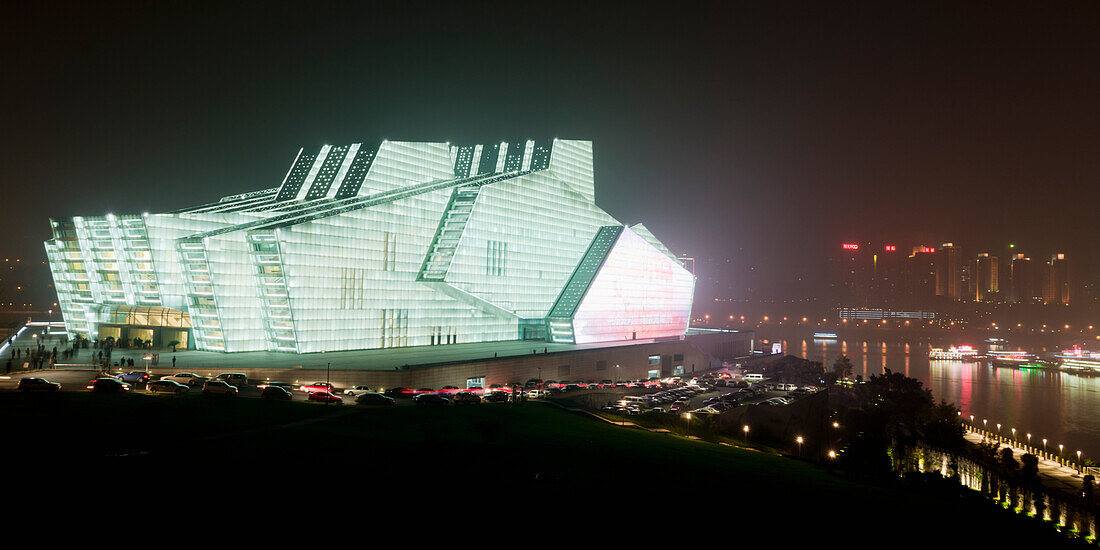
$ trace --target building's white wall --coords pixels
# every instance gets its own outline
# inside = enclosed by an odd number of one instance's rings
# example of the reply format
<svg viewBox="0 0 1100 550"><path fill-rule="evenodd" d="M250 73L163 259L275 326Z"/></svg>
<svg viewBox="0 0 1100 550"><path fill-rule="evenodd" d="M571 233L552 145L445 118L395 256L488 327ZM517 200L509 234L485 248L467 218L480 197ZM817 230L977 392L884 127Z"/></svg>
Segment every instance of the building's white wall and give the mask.
<svg viewBox="0 0 1100 550"><path fill-rule="evenodd" d="M594 186L593 148L592 141L570 140L564 140L554 139L549 169L554 176L586 198L590 202L595 203Z"/></svg>
<svg viewBox="0 0 1100 550"><path fill-rule="evenodd" d="M515 322L488 316L433 289L416 278L450 193L447 189L423 194L370 208L281 229L283 270L288 279L297 338L302 352L388 347L392 344L414 346L432 344L433 329L440 326L443 334L455 334L459 343L514 339L518 329ZM383 310L408 310L404 339L396 343L382 340ZM390 246L397 246L389 258L394 262L392 271L383 270L391 262L385 258L388 232Z"/></svg>
<svg viewBox="0 0 1100 550"><path fill-rule="evenodd" d="M433 180L452 179L454 175L449 146L444 143L383 141L360 190L359 196L370 195Z"/></svg>
<svg viewBox="0 0 1100 550"><path fill-rule="evenodd" d="M226 351L261 351L267 349L266 337L253 265L244 231L236 231L206 238L206 250Z"/></svg>
<svg viewBox="0 0 1100 550"><path fill-rule="evenodd" d="M446 279L448 283L512 311L525 318L540 318L546 315L600 226L619 224L616 220L585 198L545 172L536 173L485 186L481 190ZM489 240L508 243L505 275L487 273L487 255Z"/></svg>

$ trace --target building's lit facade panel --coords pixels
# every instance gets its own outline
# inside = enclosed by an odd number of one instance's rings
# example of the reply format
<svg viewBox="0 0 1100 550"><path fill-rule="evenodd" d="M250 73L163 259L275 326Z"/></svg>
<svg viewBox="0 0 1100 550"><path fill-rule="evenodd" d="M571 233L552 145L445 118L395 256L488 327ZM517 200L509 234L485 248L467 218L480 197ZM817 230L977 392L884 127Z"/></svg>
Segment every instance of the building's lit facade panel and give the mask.
<svg viewBox="0 0 1100 550"><path fill-rule="evenodd" d="M386 141L315 147L299 151L281 184L170 213L53 219L53 239L44 243L68 331L96 339L99 324L110 324L109 333L122 335L118 311L128 307L166 308L190 319L189 347L230 352L267 350L296 353L546 338L549 314L565 293L574 298L564 318L552 321L577 327L576 341L667 336L685 330L693 280L684 270L666 269L672 255L643 225L627 230L595 204L591 142L566 140L519 140L477 145ZM609 245L623 233L614 251L593 255L592 244L599 232ZM589 276L607 259L596 279L574 280L578 264L587 257Z"/></svg>
<svg viewBox="0 0 1100 550"><path fill-rule="evenodd" d="M623 231L590 285L573 318L573 334L576 343L669 337L684 334L689 323L695 278L676 261L668 257L628 228Z"/></svg>
<svg viewBox="0 0 1100 550"><path fill-rule="evenodd" d="M541 173L532 174L481 188L446 281L526 318L541 318L545 316L599 226L618 223L610 216L558 181Z"/></svg>

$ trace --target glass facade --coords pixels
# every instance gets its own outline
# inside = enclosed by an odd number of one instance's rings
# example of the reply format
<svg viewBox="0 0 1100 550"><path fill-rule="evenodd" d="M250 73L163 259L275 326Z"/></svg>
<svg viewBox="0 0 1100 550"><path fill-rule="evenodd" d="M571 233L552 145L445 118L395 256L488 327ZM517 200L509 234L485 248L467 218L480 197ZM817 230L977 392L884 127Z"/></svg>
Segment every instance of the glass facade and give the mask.
<svg viewBox="0 0 1100 550"><path fill-rule="evenodd" d="M156 307L186 315L196 349L219 351L280 351L297 353L527 339L580 343L683 335L690 310L695 279L642 224L626 227L595 205L592 142L569 140L531 140L483 145L388 141L304 149L295 157L281 185L222 198L217 202L163 214L87 216L52 221L53 237L45 245L68 332L96 339L100 325L138 307Z"/></svg>

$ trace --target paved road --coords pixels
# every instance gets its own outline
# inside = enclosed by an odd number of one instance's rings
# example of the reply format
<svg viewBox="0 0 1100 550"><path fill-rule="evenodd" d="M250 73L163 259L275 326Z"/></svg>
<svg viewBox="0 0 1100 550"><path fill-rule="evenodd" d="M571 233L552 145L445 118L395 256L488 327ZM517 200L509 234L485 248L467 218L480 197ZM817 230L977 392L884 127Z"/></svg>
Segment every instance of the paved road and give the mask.
<svg viewBox="0 0 1100 550"><path fill-rule="evenodd" d="M1082 486L1082 476L1076 469L1064 466L1052 460L1040 458L1039 463L1039 476L1045 485L1073 492L1080 491ZM977 444L984 440L983 436L968 429L963 436L967 441ZM1014 457L1019 460L1026 451L1002 442L1000 446L1012 448Z"/></svg>

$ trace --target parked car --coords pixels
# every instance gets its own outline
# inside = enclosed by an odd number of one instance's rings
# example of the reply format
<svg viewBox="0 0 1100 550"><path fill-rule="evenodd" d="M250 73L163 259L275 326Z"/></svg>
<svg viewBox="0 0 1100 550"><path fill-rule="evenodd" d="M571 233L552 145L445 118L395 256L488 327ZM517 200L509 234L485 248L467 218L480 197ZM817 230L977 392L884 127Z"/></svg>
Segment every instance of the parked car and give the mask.
<svg viewBox="0 0 1100 550"><path fill-rule="evenodd" d="M147 388L150 393L164 393L183 394L188 392L190 388L187 386L173 380L163 380L148 381Z"/></svg>
<svg viewBox="0 0 1100 550"><path fill-rule="evenodd" d="M53 392L59 391L62 388L60 384L51 382L43 378L27 377L29 378L22 378L16 388L21 391L28 392L40 391Z"/></svg>
<svg viewBox="0 0 1100 550"><path fill-rule="evenodd" d="M507 402L509 401L509 394L503 391L494 391L483 397L483 401L492 403Z"/></svg>
<svg viewBox="0 0 1100 550"><path fill-rule="evenodd" d="M468 392L459 392L453 395L453 400L454 404L481 404L481 396Z"/></svg>
<svg viewBox="0 0 1100 550"><path fill-rule="evenodd" d="M292 400L292 395L289 389L281 386L266 386L261 392L260 397L264 399L281 400Z"/></svg>
<svg viewBox="0 0 1100 550"><path fill-rule="evenodd" d="M321 391L317 392L309 393L308 399L309 401L322 402L320 403L343 405L343 400L342 398L327 391Z"/></svg>
<svg viewBox="0 0 1100 550"><path fill-rule="evenodd" d="M394 399L378 393L363 393L356 397L356 404L366 406L393 406L396 404Z"/></svg>
<svg viewBox="0 0 1100 550"><path fill-rule="evenodd" d="M135 370L118 376L117 378L122 381L131 384L139 384L148 382L152 375L147 371Z"/></svg>
<svg viewBox="0 0 1100 550"><path fill-rule="evenodd" d="M414 399L415 403L420 406L446 406L452 404L451 400L444 395L432 393L424 393L416 396Z"/></svg>
<svg viewBox="0 0 1100 550"><path fill-rule="evenodd" d="M229 384L223 380L209 380L204 383L202 390L203 394L219 394L229 396L239 393L237 387Z"/></svg>
<svg viewBox="0 0 1100 550"><path fill-rule="evenodd" d="M384 390L384 396L392 398L407 398L412 397L412 393L406 393L407 388L403 387L395 387Z"/></svg>
<svg viewBox="0 0 1100 550"><path fill-rule="evenodd" d="M291 383L276 381L266 381L256 386L258 389L262 390L268 387L278 387L282 388L288 392L292 392L295 388Z"/></svg>
<svg viewBox="0 0 1100 550"><path fill-rule="evenodd" d="M369 386L363 385L358 385L351 388L344 390L343 394L351 396L356 397L365 393L372 393L373 391Z"/></svg>
<svg viewBox="0 0 1100 550"><path fill-rule="evenodd" d="M128 391L131 389L130 385L112 377L100 377L91 381L86 388L96 393L120 393Z"/></svg>
<svg viewBox="0 0 1100 550"><path fill-rule="evenodd" d="M334 392L335 388L332 384L324 382L316 382L314 383L300 386L300 390L307 393L324 392Z"/></svg>
<svg viewBox="0 0 1100 550"><path fill-rule="evenodd" d="M190 386L194 386L199 385L206 381L206 378L196 374L188 372L182 372L171 375L161 377L161 380L170 380Z"/></svg>
<svg viewBox="0 0 1100 550"><path fill-rule="evenodd" d="M214 377L214 380L220 380L237 387L242 387L247 385L247 375L242 373L222 373Z"/></svg>

